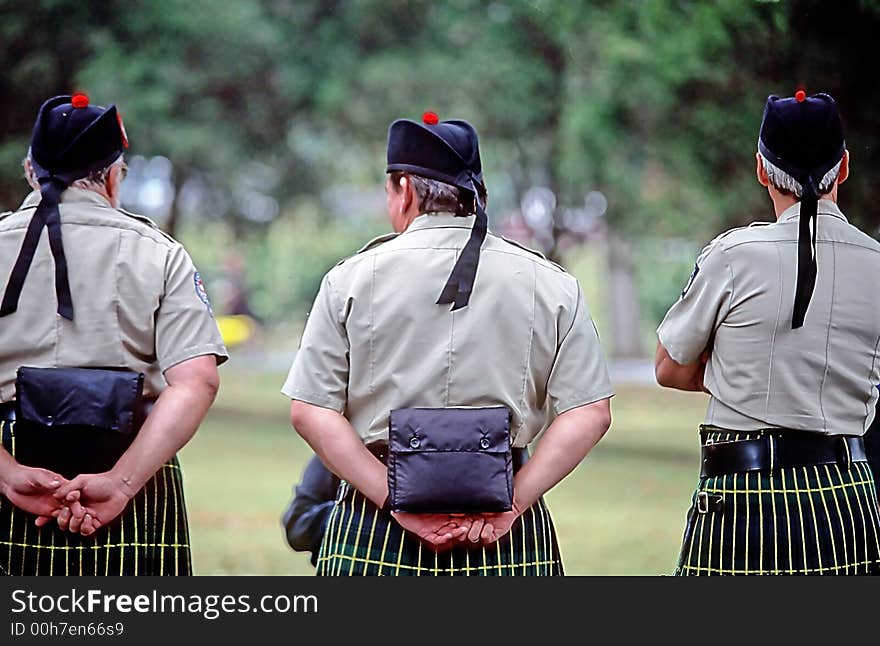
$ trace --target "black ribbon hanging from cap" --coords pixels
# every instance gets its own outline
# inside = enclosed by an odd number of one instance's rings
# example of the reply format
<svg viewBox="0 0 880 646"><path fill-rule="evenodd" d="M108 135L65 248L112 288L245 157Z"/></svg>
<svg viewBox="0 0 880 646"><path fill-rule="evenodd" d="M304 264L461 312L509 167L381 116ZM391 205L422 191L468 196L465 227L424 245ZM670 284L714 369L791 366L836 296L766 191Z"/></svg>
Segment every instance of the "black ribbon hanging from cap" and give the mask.
<svg viewBox="0 0 880 646"><path fill-rule="evenodd" d="M802 193L800 205L798 238L797 273L792 321L792 330L802 327L815 287L817 272L817 263L816 259L817 249L816 241L817 227L818 188L812 176L808 176L802 183Z"/></svg>
<svg viewBox="0 0 880 646"><path fill-rule="evenodd" d="M482 184L482 172L477 133L471 124L462 120L441 121L434 112L425 112L422 124L406 119L395 120L389 128L387 162L386 172L407 172L453 185L463 192L462 201L472 196L476 218L468 240L461 252L436 303L441 304L453 304L452 311L467 307L472 294L478 266L481 246L487 235L488 220L484 205L481 200L479 188Z"/></svg>
<svg viewBox="0 0 880 646"><path fill-rule="evenodd" d="M829 94L821 93L809 96L801 88L791 97L768 96L758 138L758 150L765 160L800 183L802 188L799 209L797 261L797 271L791 327L797 329L803 326L817 280L817 244L819 184L828 172L841 162L846 150L842 122L834 100Z"/></svg>
<svg viewBox="0 0 880 646"><path fill-rule="evenodd" d="M104 169L120 157L128 144L121 118L114 105L107 108L90 105L88 97L81 93L53 97L44 102L39 111L31 139L31 164L40 186L41 200L31 218L0 304L0 318L16 311L22 290L37 250L43 229L47 228L49 244L55 267L55 287L58 314L68 320L73 320L74 310L68 275L68 266L63 244L59 203L63 192L74 182L92 172Z"/></svg>
<svg viewBox="0 0 880 646"><path fill-rule="evenodd" d="M462 186L458 187L473 193L476 213L475 221L468 240L457 260L436 303L441 304L453 303L452 312L468 305L472 293L479 261L481 245L485 239L488 228L488 218L480 199L476 181L471 173L470 178L470 187L466 189Z"/></svg>
<svg viewBox="0 0 880 646"><path fill-rule="evenodd" d="M66 257L63 246L60 216L58 206L61 194L71 182L70 178L52 175L39 177L41 200L32 216L7 285L0 308L0 318L16 311L24 283L36 252L43 228L47 228L50 247L55 266L55 287L58 305L57 310L60 315L69 320L73 320L73 306L69 283Z"/></svg>

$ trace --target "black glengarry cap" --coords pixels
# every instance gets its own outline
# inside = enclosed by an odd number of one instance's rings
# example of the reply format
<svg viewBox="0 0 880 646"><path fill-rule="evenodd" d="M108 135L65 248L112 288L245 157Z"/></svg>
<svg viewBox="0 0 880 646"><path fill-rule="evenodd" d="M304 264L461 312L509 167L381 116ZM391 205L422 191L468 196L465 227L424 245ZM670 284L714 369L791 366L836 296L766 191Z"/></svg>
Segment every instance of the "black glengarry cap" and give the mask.
<svg viewBox="0 0 880 646"><path fill-rule="evenodd" d="M31 157L33 168L40 186L41 201L33 214L7 285L0 308L0 318L16 311L21 291L35 253L43 227L47 227L50 246L55 264L55 287L59 314L69 320L73 320L73 306L62 239L58 203L62 192L73 182L108 166L122 154L128 143L121 117L114 105L107 108L90 105L88 97L81 93L51 97L40 108L33 130L31 142Z"/></svg>
<svg viewBox="0 0 880 646"><path fill-rule="evenodd" d="M801 327L814 290L817 270L816 255L817 204L821 179L840 162L845 151L845 143L843 127L836 103L830 95L823 93L808 96L800 89L794 97L781 98L772 94L767 99L759 135L759 152L772 164L793 177L803 187L800 205L798 247L797 281L792 320L792 330Z"/></svg>
<svg viewBox="0 0 880 646"><path fill-rule="evenodd" d="M434 112L425 112L422 123L406 119L395 120L390 126L388 136L386 172L407 172L453 185L474 198L476 217L470 237L459 257L436 304L453 304L452 311L466 307L472 292L478 264L480 248L487 232L488 219L479 197L478 185L483 185L482 171L477 133L472 124L462 120L440 121Z"/></svg>
<svg viewBox="0 0 880 646"><path fill-rule="evenodd" d="M56 96L46 101L41 107L33 130L31 142L31 155L37 167L37 176L54 175L68 180L68 184L89 174L106 167L121 155L128 145L121 119L115 105L106 108L90 105L88 97L82 93L71 96Z"/></svg>

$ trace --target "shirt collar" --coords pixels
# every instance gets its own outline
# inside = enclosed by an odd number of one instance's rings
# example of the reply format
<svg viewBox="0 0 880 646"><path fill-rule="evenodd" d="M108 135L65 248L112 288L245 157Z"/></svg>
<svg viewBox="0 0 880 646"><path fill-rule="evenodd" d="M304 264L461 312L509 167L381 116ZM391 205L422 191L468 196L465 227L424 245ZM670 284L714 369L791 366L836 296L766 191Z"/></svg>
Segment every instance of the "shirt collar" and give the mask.
<svg viewBox="0 0 880 646"><path fill-rule="evenodd" d="M472 229L476 215L462 216L456 216L451 213L427 213L418 216L413 220L404 232L404 234L423 229L449 228Z"/></svg>
<svg viewBox="0 0 880 646"><path fill-rule="evenodd" d="M111 206L107 198L94 191L75 187L71 187L62 192L61 202L74 203L91 204L106 207Z"/></svg>
<svg viewBox="0 0 880 646"><path fill-rule="evenodd" d="M19 208L19 210L39 205L41 199L41 195L39 191L33 190L24 200Z"/></svg>
<svg viewBox="0 0 880 646"><path fill-rule="evenodd" d="M845 222L849 222L834 201L826 199L819 199L817 206L817 215L826 215L835 217ZM786 222L794 220L799 217L800 209L800 201L787 209L778 217L778 222Z"/></svg>
<svg viewBox="0 0 880 646"><path fill-rule="evenodd" d="M62 193L60 201L66 203L79 203L92 204L106 207L110 206L109 201L103 196L93 191L85 189L73 187L69 187ZM25 199L20 208L21 209L39 205L41 199L41 195L39 191L33 190Z"/></svg>

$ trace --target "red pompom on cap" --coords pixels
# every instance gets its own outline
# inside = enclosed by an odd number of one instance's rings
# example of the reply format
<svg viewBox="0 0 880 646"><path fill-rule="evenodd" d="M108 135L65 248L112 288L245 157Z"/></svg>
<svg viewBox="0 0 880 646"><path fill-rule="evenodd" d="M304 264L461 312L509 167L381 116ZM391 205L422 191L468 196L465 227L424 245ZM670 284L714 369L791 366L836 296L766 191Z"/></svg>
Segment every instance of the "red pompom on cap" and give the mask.
<svg viewBox="0 0 880 646"><path fill-rule="evenodd" d="M73 95L71 99L71 103L74 108L84 108L88 107L89 103L89 99L87 95L83 93L79 92Z"/></svg>
<svg viewBox="0 0 880 646"><path fill-rule="evenodd" d="M431 111L425 111L422 116L423 122L428 125L437 125L439 122L439 116L435 112Z"/></svg>
<svg viewBox="0 0 880 646"><path fill-rule="evenodd" d="M795 93L795 97L796 101L800 103L805 101L806 97L806 93L803 89L799 90Z"/></svg>
<svg viewBox="0 0 880 646"><path fill-rule="evenodd" d="M126 132L121 115L117 110L117 120L120 130L121 137L124 148L129 148L129 143Z"/></svg>

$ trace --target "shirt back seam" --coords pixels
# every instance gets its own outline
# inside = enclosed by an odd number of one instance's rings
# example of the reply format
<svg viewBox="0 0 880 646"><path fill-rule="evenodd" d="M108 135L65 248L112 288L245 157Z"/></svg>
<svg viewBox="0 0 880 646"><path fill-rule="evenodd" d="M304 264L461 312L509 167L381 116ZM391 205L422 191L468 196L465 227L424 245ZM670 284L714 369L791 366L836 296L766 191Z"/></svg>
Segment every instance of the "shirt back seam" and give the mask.
<svg viewBox="0 0 880 646"><path fill-rule="evenodd" d="M830 298L828 320L826 327L826 340L823 377L819 389L819 399L820 413L822 417L823 429L826 433L828 429L827 418L824 411L824 404L823 400L824 394L824 387L826 382L829 369L829 361L828 363L830 340L830 336L834 307L834 301L836 290L836 253L832 246L832 289Z"/></svg>

